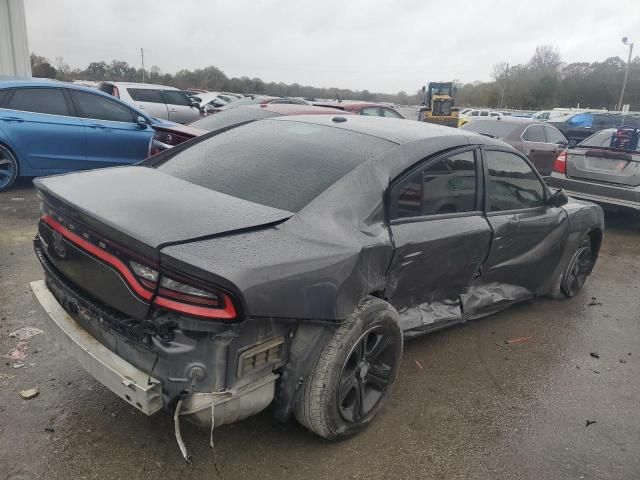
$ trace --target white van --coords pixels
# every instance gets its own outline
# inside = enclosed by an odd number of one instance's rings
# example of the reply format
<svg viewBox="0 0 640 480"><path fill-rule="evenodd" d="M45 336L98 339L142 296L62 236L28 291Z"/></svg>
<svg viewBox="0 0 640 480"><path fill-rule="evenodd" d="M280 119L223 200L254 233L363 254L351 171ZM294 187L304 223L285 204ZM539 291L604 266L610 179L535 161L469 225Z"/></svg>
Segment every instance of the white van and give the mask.
<svg viewBox="0 0 640 480"><path fill-rule="evenodd" d="M168 86L138 83L105 81L100 83L98 89L120 99L132 105L153 117L164 119L184 124L193 122L201 117L198 103L191 99L183 92L173 87Z"/></svg>

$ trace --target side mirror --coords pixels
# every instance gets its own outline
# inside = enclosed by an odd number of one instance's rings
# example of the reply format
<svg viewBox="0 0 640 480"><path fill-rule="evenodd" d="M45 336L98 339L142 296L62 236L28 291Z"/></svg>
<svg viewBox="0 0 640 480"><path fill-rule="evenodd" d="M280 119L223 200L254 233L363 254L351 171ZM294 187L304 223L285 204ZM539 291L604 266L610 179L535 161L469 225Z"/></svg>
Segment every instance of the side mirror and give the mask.
<svg viewBox="0 0 640 480"><path fill-rule="evenodd" d="M549 204L555 207L560 207L567 204L569 200L567 195L563 189L557 189L552 192L548 200Z"/></svg>
<svg viewBox="0 0 640 480"><path fill-rule="evenodd" d="M572 139L570 139L568 144L568 148L574 148L577 144L576 140Z"/></svg>
<svg viewBox="0 0 640 480"><path fill-rule="evenodd" d="M140 129L146 129L149 124L145 117L139 115L136 122Z"/></svg>
<svg viewBox="0 0 640 480"><path fill-rule="evenodd" d="M190 105L193 109L194 108L200 109L200 105L196 100L192 99L190 99Z"/></svg>

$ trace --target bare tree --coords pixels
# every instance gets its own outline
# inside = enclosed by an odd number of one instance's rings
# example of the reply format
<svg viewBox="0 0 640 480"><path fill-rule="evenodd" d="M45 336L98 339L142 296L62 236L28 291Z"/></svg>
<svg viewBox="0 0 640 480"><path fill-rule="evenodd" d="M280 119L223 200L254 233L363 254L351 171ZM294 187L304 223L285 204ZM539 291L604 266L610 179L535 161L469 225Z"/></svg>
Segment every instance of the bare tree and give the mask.
<svg viewBox="0 0 640 480"><path fill-rule="evenodd" d="M561 58L559 52L555 46L551 45L539 45L529 63L529 67L535 70L548 71L557 71L561 63Z"/></svg>

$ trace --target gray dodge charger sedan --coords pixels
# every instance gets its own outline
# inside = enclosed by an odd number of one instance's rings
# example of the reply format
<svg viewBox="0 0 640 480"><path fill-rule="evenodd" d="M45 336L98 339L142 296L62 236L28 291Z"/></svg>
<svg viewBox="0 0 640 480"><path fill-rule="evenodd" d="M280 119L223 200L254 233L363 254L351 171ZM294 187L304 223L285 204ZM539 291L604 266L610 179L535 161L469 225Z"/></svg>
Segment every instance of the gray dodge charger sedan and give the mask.
<svg viewBox="0 0 640 480"><path fill-rule="evenodd" d="M34 293L62 344L94 377L131 405L149 415L163 408L173 411L177 427L181 416L211 426L232 422L257 413L269 405L280 420L293 415L312 432L329 439L344 438L363 430L383 407L398 372L404 339L484 316L535 296L570 297L577 293L594 267L603 235L603 213L599 206L569 200L562 190L550 189L524 156L503 142L472 133L418 122L370 117L321 115L266 119L222 131L215 131L149 159L141 165L36 179L42 214L34 247L46 280L32 283Z"/></svg>

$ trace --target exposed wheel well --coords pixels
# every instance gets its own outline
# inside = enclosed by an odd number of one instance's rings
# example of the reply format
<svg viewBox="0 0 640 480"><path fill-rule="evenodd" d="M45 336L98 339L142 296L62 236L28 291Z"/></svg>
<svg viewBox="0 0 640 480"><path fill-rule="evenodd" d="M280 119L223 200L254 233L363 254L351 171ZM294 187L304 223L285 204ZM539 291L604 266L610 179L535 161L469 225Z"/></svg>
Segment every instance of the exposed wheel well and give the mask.
<svg viewBox="0 0 640 480"><path fill-rule="evenodd" d="M588 234L590 241L592 253L594 260L598 257L599 252L603 236L603 233L601 229L596 228L588 232Z"/></svg>

